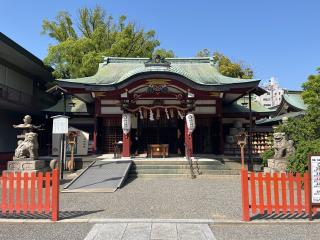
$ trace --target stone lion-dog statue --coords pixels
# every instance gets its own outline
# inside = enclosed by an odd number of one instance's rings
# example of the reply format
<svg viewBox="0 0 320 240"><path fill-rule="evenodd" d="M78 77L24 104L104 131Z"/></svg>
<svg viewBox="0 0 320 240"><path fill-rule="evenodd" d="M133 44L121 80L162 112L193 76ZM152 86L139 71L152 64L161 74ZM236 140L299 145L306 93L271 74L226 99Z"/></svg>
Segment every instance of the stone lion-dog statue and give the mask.
<svg viewBox="0 0 320 240"><path fill-rule="evenodd" d="M293 145L293 141L287 139L285 133L281 132L278 132L273 134L274 136L274 143L273 147L275 151L274 158L277 159L286 158L291 155L295 153L295 149Z"/></svg>
<svg viewBox="0 0 320 240"><path fill-rule="evenodd" d="M25 134L25 138L24 141L19 141L18 146L15 151L15 158L24 158L37 159L38 157L38 146L37 133L30 132Z"/></svg>

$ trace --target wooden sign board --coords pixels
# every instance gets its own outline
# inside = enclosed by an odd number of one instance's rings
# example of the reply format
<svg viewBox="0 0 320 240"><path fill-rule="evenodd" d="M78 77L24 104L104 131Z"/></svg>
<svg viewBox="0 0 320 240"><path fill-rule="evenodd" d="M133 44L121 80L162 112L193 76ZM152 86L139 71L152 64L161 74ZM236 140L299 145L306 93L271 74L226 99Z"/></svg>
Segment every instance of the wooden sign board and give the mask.
<svg viewBox="0 0 320 240"><path fill-rule="evenodd" d="M53 117L53 122L52 133L55 134L64 134L68 133L68 117L64 116L55 116L57 117Z"/></svg>
<svg viewBox="0 0 320 240"><path fill-rule="evenodd" d="M309 220L312 220L312 217L313 207L320 207L320 154L309 154L308 171L309 171L310 183L310 207L309 212L310 210L309 216Z"/></svg>
<svg viewBox="0 0 320 240"><path fill-rule="evenodd" d="M311 201L312 205L319 205L320 207L320 155L310 155L309 166L310 178L311 182L310 187L311 185Z"/></svg>

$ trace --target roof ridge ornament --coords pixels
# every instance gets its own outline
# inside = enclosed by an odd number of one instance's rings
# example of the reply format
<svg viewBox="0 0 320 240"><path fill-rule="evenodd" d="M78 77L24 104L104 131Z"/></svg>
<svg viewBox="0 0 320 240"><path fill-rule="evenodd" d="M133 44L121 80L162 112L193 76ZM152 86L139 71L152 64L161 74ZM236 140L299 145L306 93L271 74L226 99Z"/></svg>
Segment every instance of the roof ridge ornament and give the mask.
<svg viewBox="0 0 320 240"><path fill-rule="evenodd" d="M159 56L161 55L155 55L155 56L151 58L147 61L144 63L146 67L153 66L159 66L170 67L171 63L168 61L164 59L166 58Z"/></svg>

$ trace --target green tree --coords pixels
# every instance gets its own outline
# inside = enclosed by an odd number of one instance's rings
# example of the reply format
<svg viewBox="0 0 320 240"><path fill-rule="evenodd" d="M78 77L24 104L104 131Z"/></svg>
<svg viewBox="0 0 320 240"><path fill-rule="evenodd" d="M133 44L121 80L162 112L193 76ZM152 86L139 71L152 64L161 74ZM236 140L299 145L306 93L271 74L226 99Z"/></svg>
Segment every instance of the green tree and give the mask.
<svg viewBox="0 0 320 240"><path fill-rule="evenodd" d="M146 31L142 28L138 28L134 22L128 21L125 16L121 16L117 21L113 20L112 16L108 15L101 7L98 6L93 9L85 8L80 9L74 22L69 12L60 12L54 21L44 20L42 26L42 33L47 34L52 38L56 40L57 44L49 46L47 58L43 59L45 63L51 66L55 69L54 74L55 78L74 78L87 76L91 76L97 71L98 65L102 60L103 56L128 57L152 57L158 51L163 57L174 56L172 50L156 49L160 44L159 40L155 36L155 30ZM73 23L77 21L77 26Z"/></svg>
<svg viewBox="0 0 320 240"><path fill-rule="evenodd" d="M294 142L296 150L296 154L289 158L288 170L292 172L297 172L304 173L307 168L308 156L309 153L316 153L320 152L320 107L319 109L320 101L320 69L318 69L318 73L313 75L309 76L307 81L302 85L304 92L303 90L302 96L304 101L308 106L305 114L303 117L291 119L285 124L281 124L277 129L277 131L281 131L286 133L290 139L292 139Z"/></svg>
<svg viewBox="0 0 320 240"><path fill-rule="evenodd" d="M155 55L159 55L163 58L171 58L175 57L175 55L173 51L172 50L168 50L161 48L160 49L156 49L153 54L155 57Z"/></svg>
<svg viewBox="0 0 320 240"><path fill-rule="evenodd" d="M220 73L225 76L232 77L236 78L249 79L253 78L253 71L251 68L240 62L233 62L231 59L224 55L218 52L214 52L213 55L213 60L217 67ZM211 51L206 48L201 50L195 55L198 57L210 57L211 55Z"/></svg>
<svg viewBox="0 0 320 240"><path fill-rule="evenodd" d="M198 57L210 57L211 55L211 53L209 49L205 48L201 50L195 55Z"/></svg>

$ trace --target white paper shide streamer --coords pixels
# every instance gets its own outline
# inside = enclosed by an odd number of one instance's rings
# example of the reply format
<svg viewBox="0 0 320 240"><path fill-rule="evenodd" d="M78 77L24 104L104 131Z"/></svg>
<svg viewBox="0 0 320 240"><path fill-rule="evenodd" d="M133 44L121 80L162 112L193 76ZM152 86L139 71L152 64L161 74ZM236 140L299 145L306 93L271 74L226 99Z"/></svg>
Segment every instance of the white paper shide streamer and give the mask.
<svg viewBox="0 0 320 240"><path fill-rule="evenodd" d="M154 121L154 115L152 111L152 109L150 109L150 115L149 119L150 121Z"/></svg>
<svg viewBox="0 0 320 240"><path fill-rule="evenodd" d="M169 109L165 108L165 111L167 119L171 118L169 116L168 110Z"/></svg>
<svg viewBox="0 0 320 240"><path fill-rule="evenodd" d="M129 113L124 113L122 116L122 129L124 134L126 135L130 132L131 126L131 114Z"/></svg>
<svg viewBox="0 0 320 240"><path fill-rule="evenodd" d="M191 134L192 134L192 133L195 129L196 126L194 114L190 113L189 112L186 116L186 121L188 129L188 133Z"/></svg>
<svg viewBox="0 0 320 240"><path fill-rule="evenodd" d="M139 108L140 119L143 119L143 116L141 108Z"/></svg>
<svg viewBox="0 0 320 240"><path fill-rule="evenodd" d="M178 110L178 114L181 119L183 119L183 117L184 117L182 113Z"/></svg>

